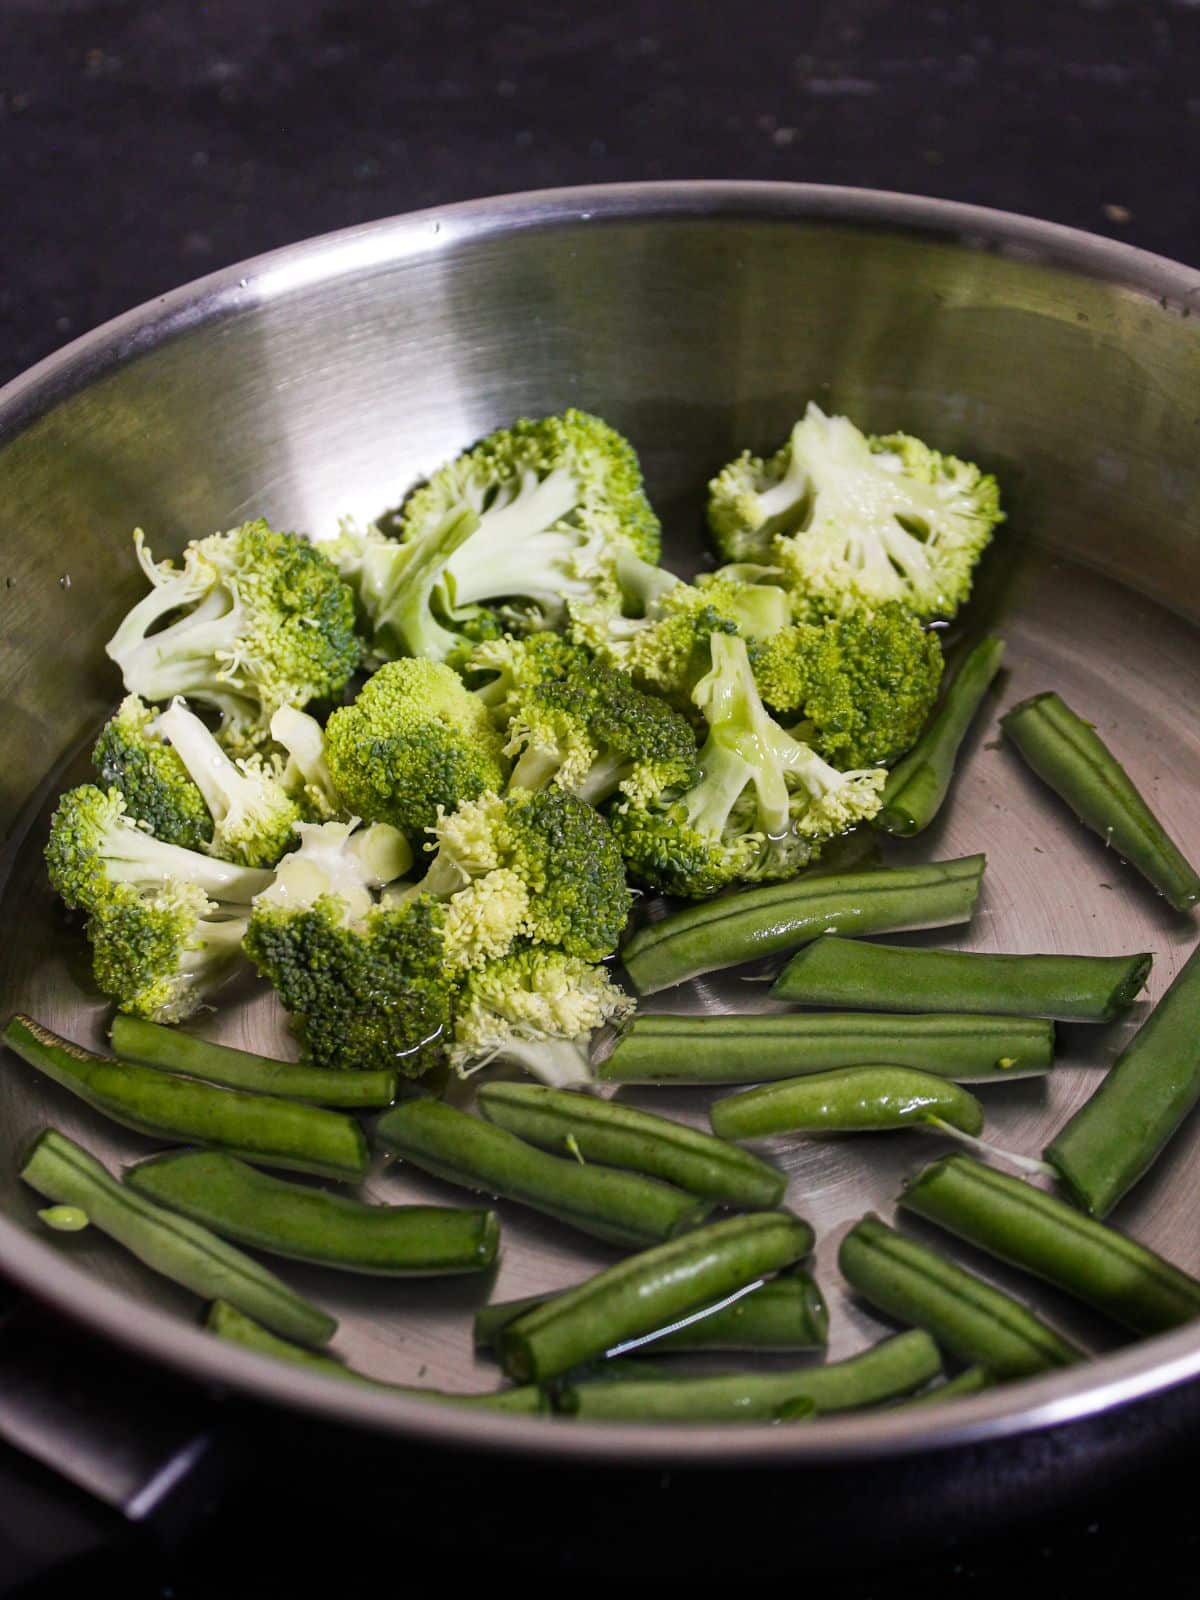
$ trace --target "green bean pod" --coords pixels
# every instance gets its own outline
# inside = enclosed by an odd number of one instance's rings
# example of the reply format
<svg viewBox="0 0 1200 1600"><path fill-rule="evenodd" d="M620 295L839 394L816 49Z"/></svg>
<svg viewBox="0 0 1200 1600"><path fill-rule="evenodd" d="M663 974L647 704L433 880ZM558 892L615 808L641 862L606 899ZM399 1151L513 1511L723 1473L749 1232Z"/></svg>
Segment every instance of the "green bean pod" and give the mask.
<svg viewBox="0 0 1200 1600"><path fill-rule="evenodd" d="M869 1213L844 1236L839 1253L839 1266L850 1285L871 1304L897 1320L926 1329L943 1348L966 1362L981 1364L1001 1379L1027 1376L1078 1362L1083 1356L1019 1302L928 1247L895 1231Z"/></svg>
<svg viewBox="0 0 1200 1600"><path fill-rule="evenodd" d="M1045 1019L954 1014L915 1015L845 1014L688 1015L638 1014L596 1071L601 1082L671 1084L755 1083L866 1063L887 1062L968 1083L1048 1073L1053 1064L1054 1025Z"/></svg>
<svg viewBox="0 0 1200 1600"><path fill-rule="evenodd" d="M975 906L986 862L982 854L950 861L799 878L723 896L693 905L640 928L623 948L621 957L634 988L642 995L654 993L711 971L791 951L821 934L832 931L854 935L938 927L969 920Z"/></svg>
<svg viewBox="0 0 1200 1600"><path fill-rule="evenodd" d="M1072 711L1055 692L1045 692L1019 703L1000 720L1002 728L1035 773L1064 800L1080 819L1147 879L1177 911L1188 911L1200 898L1200 876L1168 834L1116 758L1091 725Z"/></svg>
<svg viewBox="0 0 1200 1600"><path fill-rule="evenodd" d="M110 1026L110 1037L116 1056L173 1073L252 1092L349 1109L374 1109L388 1106L396 1099L399 1073L387 1071L326 1069L267 1057L200 1038L177 1029L117 1011Z"/></svg>
<svg viewBox="0 0 1200 1600"><path fill-rule="evenodd" d="M1092 1216L1103 1218L1143 1176L1200 1098L1200 947L1192 955L1089 1100L1066 1123L1043 1153L1078 1204Z"/></svg>
<svg viewBox="0 0 1200 1600"><path fill-rule="evenodd" d="M770 991L774 998L804 1005L918 1013L936 1011L1041 1017L1088 1022L1107 1022L1124 1012L1144 986L1154 958L1148 953L1114 957L1046 954L1014 955L901 947L824 936L796 955L784 969Z"/></svg>
<svg viewBox="0 0 1200 1600"><path fill-rule="evenodd" d="M96 1055L62 1038L24 1015L12 1016L3 1033L4 1042L30 1064L115 1122L155 1137L186 1140L227 1149L254 1162L356 1182L365 1177L369 1156L363 1131L351 1117L301 1103L246 1093L164 1073L154 1068Z"/></svg>
<svg viewBox="0 0 1200 1600"><path fill-rule="evenodd" d="M669 1118L589 1095L530 1084L494 1082L480 1089L477 1103L483 1116L524 1140L556 1153L575 1152L583 1161L635 1171L670 1182L682 1189L724 1205L748 1209L770 1208L780 1203L787 1185L786 1175L759 1158Z"/></svg>
<svg viewBox="0 0 1200 1600"><path fill-rule="evenodd" d="M432 1099L418 1098L399 1104L383 1115L376 1126L377 1137L384 1147L445 1180L530 1206L592 1235L614 1243L638 1247L668 1239L702 1221L710 1206L681 1190L640 1175L555 1157L532 1147L505 1130Z"/></svg>
<svg viewBox="0 0 1200 1600"><path fill-rule="evenodd" d="M532 1385L478 1394L463 1394L388 1383L362 1375L332 1356L311 1351L276 1336L226 1301L217 1300L211 1305L206 1321L207 1328L218 1337L259 1353L297 1364L331 1377L376 1389L458 1407L524 1415L547 1414L550 1408L544 1393Z"/></svg>
<svg viewBox="0 0 1200 1600"><path fill-rule="evenodd" d="M942 1403L975 1395L996 1386L996 1377L985 1367L977 1365L967 1368L954 1378L926 1389L900 1403L909 1406Z"/></svg>
<svg viewBox="0 0 1200 1600"><path fill-rule="evenodd" d="M873 820L874 826L895 836L910 837L926 829L940 810L952 781L959 749L987 691L1001 667L1005 649L1004 640L986 637L965 657L946 690L940 704L913 749L891 769L884 789L881 808Z"/></svg>
<svg viewBox="0 0 1200 1600"><path fill-rule="evenodd" d="M986 1252L1064 1290L1140 1335L1156 1335L1200 1317L1200 1282L1144 1246L1107 1225L1085 1216L1075 1207L1021 1179L1005 1174L964 1155L954 1155L932 1163L909 1181L901 1197L900 1205Z"/></svg>
<svg viewBox="0 0 1200 1600"><path fill-rule="evenodd" d="M496 1259L500 1225L493 1211L447 1207L375 1205L272 1177L223 1152L183 1150L151 1158L126 1171L124 1181L129 1187L172 1209L208 1225L218 1234L278 1255L359 1273L389 1276L433 1276L484 1270Z"/></svg>
<svg viewBox="0 0 1200 1600"><path fill-rule="evenodd" d="M283 1336L308 1344L325 1344L337 1329L335 1318L303 1298L264 1267L199 1224L164 1209L118 1182L92 1155L55 1129L47 1129L35 1140L21 1164L22 1181L54 1202L81 1208L92 1223L153 1270L205 1298L223 1298Z"/></svg>
<svg viewBox="0 0 1200 1600"><path fill-rule="evenodd" d="M796 1132L817 1134L848 1133L921 1127L932 1115L974 1137L983 1127L983 1110L976 1098L953 1081L909 1068L865 1065L809 1075L767 1084L716 1101L710 1108L710 1123L720 1139L749 1139Z"/></svg>
<svg viewBox="0 0 1200 1600"><path fill-rule="evenodd" d="M791 1351L825 1348L828 1335L828 1310L815 1279L803 1270L790 1270L742 1294L696 1313L687 1322L677 1322L658 1333L642 1336L647 1354L653 1357L674 1352ZM477 1351L495 1351L500 1330L525 1313L556 1298L552 1293L482 1307L474 1317L474 1341Z"/></svg>
<svg viewBox="0 0 1200 1600"><path fill-rule="evenodd" d="M500 1331L497 1350L506 1373L520 1381L545 1382L642 1334L655 1332L806 1256L813 1245L813 1232L805 1222L787 1213L773 1210L728 1218L624 1260L519 1317Z"/></svg>
<svg viewBox="0 0 1200 1600"><path fill-rule="evenodd" d="M565 1387L556 1399L557 1408L584 1421L628 1421L652 1423L701 1423L775 1422L785 1415L792 1402L810 1400L818 1415L867 1407L903 1396L937 1378L943 1369L937 1346L923 1330L912 1330L887 1339L861 1354L838 1363L785 1372L735 1373L706 1377L581 1383Z"/></svg>

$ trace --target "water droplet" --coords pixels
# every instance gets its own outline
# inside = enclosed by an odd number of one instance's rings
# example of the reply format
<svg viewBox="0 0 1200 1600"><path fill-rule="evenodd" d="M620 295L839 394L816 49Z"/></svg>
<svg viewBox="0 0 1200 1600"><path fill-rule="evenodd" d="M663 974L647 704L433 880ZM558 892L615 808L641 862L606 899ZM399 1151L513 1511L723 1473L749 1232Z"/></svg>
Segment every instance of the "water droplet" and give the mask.
<svg viewBox="0 0 1200 1600"><path fill-rule="evenodd" d="M60 588L67 590L71 588L72 584L71 574L67 573L61 576L58 581Z"/></svg>

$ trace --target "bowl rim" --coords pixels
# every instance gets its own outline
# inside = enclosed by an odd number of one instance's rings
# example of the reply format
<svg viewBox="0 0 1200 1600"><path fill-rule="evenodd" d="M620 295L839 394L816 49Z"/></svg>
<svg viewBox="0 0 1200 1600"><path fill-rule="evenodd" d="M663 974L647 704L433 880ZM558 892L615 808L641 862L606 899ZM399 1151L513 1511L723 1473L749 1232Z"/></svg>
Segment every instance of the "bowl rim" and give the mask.
<svg viewBox="0 0 1200 1600"><path fill-rule="evenodd" d="M953 1405L822 1419L791 1429L741 1425L570 1424L569 1420L484 1413L360 1387L216 1340L201 1327L109 1287L8 1216L0 1216L0 1265L31 1297L115 1344L221 1391L228 1389L324 1420L446 1447L582 1462L640 1465L824 1464L858 1462L979 1445L1094 1417L1200 1377L1200 1324L1148 1339L1089 1363L986 1392ZM319 235L218 270L144 303L83 334L0 388L0 449L62 400L108 372L190 331L338 278L388 270L398 263L498 236L568 225L740 217L750 220L849 225L925 238L1102 280L1156 301L1164 311L1187 316L1200 304L1200 271L1123 243L1043 220L948 200L852 187L731 180L636 182L532 191L437 206Z"/></svg>

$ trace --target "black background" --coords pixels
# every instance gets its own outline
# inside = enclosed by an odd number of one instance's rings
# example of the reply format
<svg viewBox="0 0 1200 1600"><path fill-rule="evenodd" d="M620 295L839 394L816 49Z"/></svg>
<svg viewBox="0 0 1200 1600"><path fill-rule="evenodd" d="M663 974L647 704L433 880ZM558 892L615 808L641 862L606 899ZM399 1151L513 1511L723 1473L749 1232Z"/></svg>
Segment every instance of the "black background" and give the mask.
<svg viewBox="0 0 1200 1600"><path fill-rule="evenodd" d="M1195 0L953 0L940 6L911 0L654 0L517 7L489 0L98 3L94 0L0 0L0 383L107 317L213 268L309 235L429 204L543 186L657 178L729 177L830 182L924 193L1028 212L1200 264L1200 4ZM884 1595L910 1579L953 1595L1140 1582L1152 1567L1159 1592L1193 1591L1199 1549L1188 1466L1037 1527L973 1543L945 1528L952 1552L918 1551L902 1573L893 1562L838 1576L814 1570L789 1514L788 1482L748 1476L701 1495L692 1480L662 1476L626 1486L563 1474L535 1478L488 1466L429 1476L421 1459L399 1452L389 1462L313 1461L290 1473L277 1460L167 1552L125 1536L16 1455L0 1456L0 1589L54 1557L75 1562L37 1592L78 1594L80 1584L119 1581L125 1597L303 1593L318 1570L326 1586L565 1581L640 1574L681 1581L798 1578L850 1597ZM862 1539L847 1542L846 1560L872 1562L871 1507L863 1506Z"/></svg>

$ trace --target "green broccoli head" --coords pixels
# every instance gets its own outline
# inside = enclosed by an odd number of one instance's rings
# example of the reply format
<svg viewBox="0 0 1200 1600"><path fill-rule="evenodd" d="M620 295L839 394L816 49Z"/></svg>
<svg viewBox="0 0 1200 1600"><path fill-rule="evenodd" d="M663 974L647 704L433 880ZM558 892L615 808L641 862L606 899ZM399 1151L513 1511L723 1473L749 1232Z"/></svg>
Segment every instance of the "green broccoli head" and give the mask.
<svg viewBox="0 0 1200 1600"><path fill-rule="evenodd" d="M481 879L484 891L500 871L505 905L512 911L512 939L524 937L535 943L559 946L568 954L599 961L615 949L627 919L631 901L620 853L603 818L595 809L555 786L538 792L514 789L503 797L488 792L440 817L434 832L434 860L418 888L440 899L449 899Z"/></svg>
<svg viewBox="0 0 1200 1600"><path fill-rule="evenodd" d="M451 810L464 800L501 787L507 771L502 738L494 728L488 710L448 665L415 657L386 664L368 680L353 703L334 712L326 726L324 753L332 783L345 809L363 818L389 822L415 841L436 822L439 809Z"/></svg>
<svg viewBox="0 0 1200 1600"><path fill-rule="evenodd" d="M774 722L765 709L756 688L745 641L731 634L713 633L710 642L712 667L693 692L709 731L699 754L700 781L674 801L618 806L613 819L614 833L632 873L651 886L685 896L707 895L734 881L758 881L789 877L816 858L822 842L843 833L879 810L886 774L881 770L840 772Z"/></svg>
<svg viewBox="0 0 1200 1600"><path fill-rule="evenodd" d="M129 817L143 825L160 840L194 850L206 849L213 837L213 821L203 796L174 749L164 741L157 727L158 711L134 695L128 695L102 729L92 753L93 764L103 785L121 792Z"/></svg>
<svg viewBox="0 0 1200 1600"><path fill-rule="evenodd" d="M615 984L605 967L544 946L522 945L470 974L463 988L456 1011L454 1039L449 1063L464 1076L496 1059L516 1062L542 1081L558 1087L585 1086L593 1081L588 1058L589 1036L604 1024L621 1020L633 1010L636 1002Z"/></svg>
<svg viewBox="0 0 1200 1600"><path fill-rule="evenodd" d="M140 529L135 534L136 553L152 589L125 617L106 649L122 671L127 689L155 703L182 696L221 713L221 742L236 752L248 753L267 742L271 713L279 706L337 697L360 662L361 648L354 630L354 596L328 557L301 536L272 530L261 520L188 544L181 566L152 560Z"/></svg>
<svg viewBox="0 0 1200 1600"><path fill-rule="evenodd" d="M114 1000L120 1010L164 1024L182 1022L206 1002L213 990L244 966L242 943L249 919L247 908L218 907L194 884L167 880L160 888L143 891L122 882L89 917L86 930L93 949L93 973L100 990Z"/></svg>
<svg viewBox="0 0 1200 1600"><path fill-rule="evenodd" d="M939 639L898 602L888 602L873 609L855 607L820 624L799 623L781 629L750 652L755 681L764 702L781 721L796 722L791 731L838 768L861 768L894 761L915 743L936 699L944 664Z"/></svg>
<svg viewBox="0 0 1200 1600"><path fill-rule="evenodd" d="M731 560L769 560L784 570L784 578L822 610L837 610L845 601L871 606L898 600L923 619L952 616L969 595L974 568L1002 516L995 480L970 463L938 453L911 436L866 437L846 417L828 417L812 403L783 448L766 463L747 454L727 468L710 484L709 521L719 550Z"/></svg>

